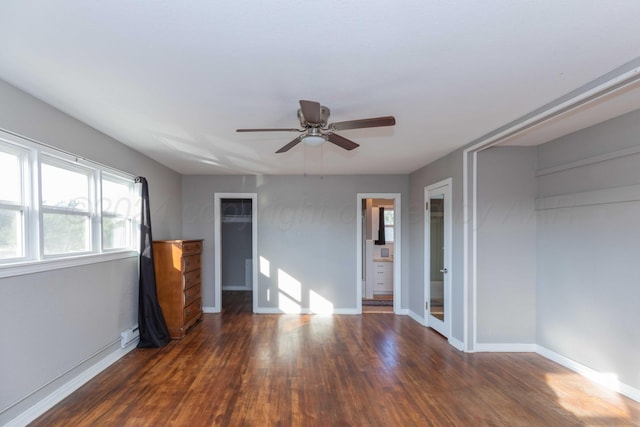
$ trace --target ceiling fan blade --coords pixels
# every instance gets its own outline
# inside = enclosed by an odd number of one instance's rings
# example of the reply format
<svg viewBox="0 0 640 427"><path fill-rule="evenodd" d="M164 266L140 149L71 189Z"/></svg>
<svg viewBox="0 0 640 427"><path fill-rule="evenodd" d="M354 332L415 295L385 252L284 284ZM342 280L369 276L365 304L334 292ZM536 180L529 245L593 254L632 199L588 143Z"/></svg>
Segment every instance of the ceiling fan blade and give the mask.
<svg viewBox="0 0 640 427"><path fill-rule="evenodd" d="M301 137L299 136L278 150L276 153L283 153L288 151L299 143L301 142Z"/></svg>
<svg viewBox="0 0 640 427"><path fill-rule="evenodd" d="M327 135L328 141L346 150L352 150L360 146L356 143L335 133L330 133L325 135Z"/></svg>
<svg viewBox="0 0 640 427"><path fill-rule="evenodd" d="M356 120L339 122L329 124L328 128L334 130L343 130L363 128L380 127L388 126L392 126L396 124L395 118L392 116L386 116L382 117L372 118Z"/></svg>
<svg viewBox="0 0 640 427"><path fill-rule="evenodd" d="M322 124L321 111L321 107L320 103L313 101L303 100L299 101L301 108L305 121L311 124Z"/></svg>
<svg viewBox="0 0 640 427"><path fill-rule="evenodd" d="M236 129L236 132L259 132L280 131L289 131L298 132L302 132L304 131L300 129L290 128L255 128L253 129Z"/></svg>

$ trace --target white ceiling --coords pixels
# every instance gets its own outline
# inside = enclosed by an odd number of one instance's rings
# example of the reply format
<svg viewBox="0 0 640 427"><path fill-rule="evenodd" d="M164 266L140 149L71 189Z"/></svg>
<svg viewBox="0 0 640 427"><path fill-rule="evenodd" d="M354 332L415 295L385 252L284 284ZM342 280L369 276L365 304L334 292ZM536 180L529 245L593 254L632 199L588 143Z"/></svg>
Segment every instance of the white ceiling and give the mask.
<svg viewBox="0 0 640 427"><path fill-rule="evenodd" d="M469 143L640 56L640 3L636 0L488 0L404 0L266 1L74 0L3 0L0 4L0 78L183 174L375 174L407 173ZM362 145L350 153L328 143L316 148L300 145L282 155L274 152L297 135L292 133L235 133L237 127L298 127L296 114L299 99L317 100L331 109L331 122L394 114L396 127L343 131L339 133ZM625 96L617 104L561 119L510 142L536 144L639 107L639 96Z"/></svg>

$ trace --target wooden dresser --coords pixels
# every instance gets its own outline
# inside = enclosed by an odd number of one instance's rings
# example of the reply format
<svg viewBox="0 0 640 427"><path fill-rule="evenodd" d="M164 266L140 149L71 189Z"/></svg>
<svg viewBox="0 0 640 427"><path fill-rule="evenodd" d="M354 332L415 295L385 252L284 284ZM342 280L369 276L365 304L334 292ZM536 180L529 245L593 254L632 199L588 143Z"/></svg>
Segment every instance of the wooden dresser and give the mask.
<svg viewBox="0 0 640 427"><path fill-rule="evenodd" d="M201 275L203 240L163 240L161 241L153 241L154 263L156 279L157 295L167 326L171 338L176 339L184 337L187 330L202 318Z"/></svg>

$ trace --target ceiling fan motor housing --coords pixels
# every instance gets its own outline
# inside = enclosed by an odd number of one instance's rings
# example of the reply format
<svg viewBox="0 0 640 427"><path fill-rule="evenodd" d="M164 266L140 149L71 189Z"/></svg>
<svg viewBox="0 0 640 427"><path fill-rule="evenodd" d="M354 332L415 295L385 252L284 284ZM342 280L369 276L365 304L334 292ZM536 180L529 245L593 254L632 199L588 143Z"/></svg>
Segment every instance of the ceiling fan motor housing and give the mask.
<svg viewBox="0 0 640 427"><path fill-rule="evenodd" d="M303 128L314 127L324 128L327 125L330 114L330 109L324 106L320 106L320 111L321 123L314 125L309 124L306 120L303 114L302 109L297 109L297 113L300 123Z"/></svg>

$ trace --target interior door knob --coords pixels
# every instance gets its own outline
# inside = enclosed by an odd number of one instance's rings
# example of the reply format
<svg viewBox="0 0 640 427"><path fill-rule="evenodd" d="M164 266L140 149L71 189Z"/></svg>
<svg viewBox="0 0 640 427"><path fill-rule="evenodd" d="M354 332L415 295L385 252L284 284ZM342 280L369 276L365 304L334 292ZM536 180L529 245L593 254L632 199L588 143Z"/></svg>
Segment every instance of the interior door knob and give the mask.
<svg viewBox="0 0 640 427"><path fill-rule="evenodd" d="M442 268L444 269L440 269L440 272L445 274L448 273L448 269L446 268Z"/></svg>

